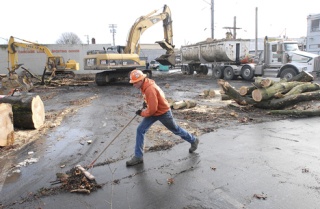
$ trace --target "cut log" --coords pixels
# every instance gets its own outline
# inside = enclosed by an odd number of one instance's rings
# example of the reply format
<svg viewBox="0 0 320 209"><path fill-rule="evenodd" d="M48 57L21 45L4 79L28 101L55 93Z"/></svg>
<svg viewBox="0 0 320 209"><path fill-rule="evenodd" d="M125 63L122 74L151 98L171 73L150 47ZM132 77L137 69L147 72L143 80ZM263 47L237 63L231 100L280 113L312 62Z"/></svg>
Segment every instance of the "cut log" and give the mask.
<svg viewBox="0 0 320 209"><path fill-rule="evenodd" d="M192 100L187 100L185 101L187 105L186 107L189 108L195 107L197 105L196 101Z"/></svg>
<svg viewBox="0 0 320 209"><path fill-rule="evenodd" d="M251 87L245 86L243 86L239 88L239 92L241 96L250 95L251 95L252 91L256 89L258 89L254 86L249 86Z"/></svg>
<svg viewBox="0 0 320 209"><path fill-rule="evenodd" d="M215 90L214 89L210 89L208 95L210 97L215 97L216 93L215 95Z"/></svg>
<svg viewBox="0 0 320 209"><path fill-rule="evenodd" d="M229 83L222 79L219 79L218 82L219 85L225 94L229 96L229 97L235 101L240 105L246 105L255 104L256 102L251 98L247 96L241 96L239 92L230 85Z"/></svg>
<svg viewBox="0 0 320 209"><path fill-rule="evenodd" d="M310 82L314 80L314 78L310 73L303 71L302 72L292 78L293 79L288 80L288 82L291 81L308 82Z"/></svg>
<svg viewBox="0 0 320 209"><path fill-rule="evenodd" d="M258 102L272 98L277 93L286 93L289 91L294 87L302 83L298 82L278 82L273 85L267 88L260 88L256 89L252 92L252 96L253 100Z"/></svg>
<svg viewBox="0 0 320 209"><path fill-rule="evenodd" d="M209 90L204 90L203 92L203 96L206 97L209 95Z"/></svg>
<svg viewBox="0 0 320 209"><path fill-rule="evenodd" d="M174 107L173 106L173 104L175 101L171 98L167 98L167 100L169 104L170 108Z"/></svg>
<svg viewBox="0 0 320 209"><path fill-rule="evenodd" d="M266 109L283 109L283 108L292 106L298 103L303 101L320 100L320 90L317 91L307 92L299 94L290 95L279 99L273 99L259 102L253 105L256 107Z"/></svg>
<svg viewBox="0 0 320 209"><path fill-rule="evenodd" d="M72 193L85 193L89 194L90 192L90 190L86 189L76 189L69 191Z"/></svg>
<svg viewBox="0 0 320 209"><path fill-rule="evenodd" d="M204 90L203 92L199 94L199 96L208 97L214 97L215 96L215 92L214 89L207 89L209 90Z"/></svg>
<svg viewBox="0 0 320 209"><path fill-rule="evenodd" d="M274 80L267 78L265 80L264 78L261 82L261 86L264 88L272 86L275 82Z"/></svg>
<svg viewBox="0 0 320 209"><path fill-rule="evenodd" d="M181 109L186 107L187 105L188 104L184 101L177 101L179 102L174 102L173 104L173 108L176 109Z"/></svg>
<svg viewBox="0 0 320 209"><path fill-rule="evenodd" d="M9 146L14 144L14 134L13 115L12 108L11 104L10 104L2 103L4 104L0 104L0 146Z"/></svg>
<svg viewBox="0 0 320 209"><path fill-rule="evenodd" d="M18 128L34 129L38 129L44 124L45 116L45 112L44 105L39 95L32 94L28 93L26 93L20 96L9 96L1 98L0 99L0 103L7 103L12 105L13 116L14 126Z"/></svg>
<svg viewBox="0 0 320 209"><path fill-rule="evenodd" d="M294 95L292 94L297 94L305 92L315 91L320 89L320 88L319 84L315 83L303 83L301 84L297 86L296 86L290 90L290 91L285 94L285 96Z"/></svg>
<svg viewBox="0 0 320 209"><path fill-rule="evenodd" d="M231 100L230 96L229 96L225 94L221 94L221 99L222 101L227 100Z"/></svg>
<svg viewBox="0 0 320 209"><path fill-rule="evenodd" d="M274 115L287 115L295 117L307 117L320 116L320 109L317 109L313 110L271 110L269 113L269 114Z"/></svg>
<svg viewBox="0 0 320 209"><path fill-rule="evenodd" d="M256 77L254 82L253 85L257 88L261 88L262 87L261 82L263 78L261 77Z"/></svg>

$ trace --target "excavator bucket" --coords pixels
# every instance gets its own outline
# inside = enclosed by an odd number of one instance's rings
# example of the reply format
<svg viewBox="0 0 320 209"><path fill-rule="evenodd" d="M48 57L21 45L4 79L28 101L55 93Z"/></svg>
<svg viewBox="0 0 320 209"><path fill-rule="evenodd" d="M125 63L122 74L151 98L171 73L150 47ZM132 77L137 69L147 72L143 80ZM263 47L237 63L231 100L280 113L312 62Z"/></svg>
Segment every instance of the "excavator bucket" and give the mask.
<svg viewBox="0 0 320 209"><path fill-rule="evenodd" d="M173 53L171 54L164 54L157 58L155 60L161 64L162 65L166 65L175 66L176 60L175 54Z"/></svg>

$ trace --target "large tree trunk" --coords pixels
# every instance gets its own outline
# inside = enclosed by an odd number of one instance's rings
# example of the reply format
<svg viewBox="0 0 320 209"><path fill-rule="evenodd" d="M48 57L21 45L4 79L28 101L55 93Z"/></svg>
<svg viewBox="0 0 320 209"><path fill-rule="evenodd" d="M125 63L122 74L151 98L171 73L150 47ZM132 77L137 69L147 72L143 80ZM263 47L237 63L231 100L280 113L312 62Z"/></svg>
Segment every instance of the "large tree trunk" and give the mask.
<svg viewBox="0 0 320 209"><path fill-rule="evenodd" d="M13 119L12 106L9 104L0 104L0 146L8 146L13 145L14 141L14 132Z"/></svg>
<svg viewBox="0 0 320 209"><path fill-rule="evenodd" d="M287 115L295 117L299 117L303 116L305 117L320 116L320 110L318 109L314 110L272 110L268 113L274 115Z"/></svg>
<svg viewBox="0 0 320 209"><path fill-rule="evenodd" d="M306 82L310 82L314 80L314 78L310 73L303 71L302 72L292 78L293 79L287 80L290 81L295 81Z"/></svg>
<svg viewBox="0 0 320 209"><path fill-rule="evenodd" d="M251 95L252 91L256 89L258 89L254 86L249 86L251 87L245 86L243 86L238 89L240 90L238 90L241 96L250 95Z"/></svg>
<svg viewBox="0 0 320 209"><path fill-rule="evenodd" d="M235 100L238 104L242 105L255 104L256 102L251 98L247 96L241 96L239 92L235 89L227 82L222 79L220 79L219 78L218 83L226 95L228 95L231 99Z"/></svg>
<svg viewBox="0 0 320 209"><path fill-rule="evenodd" d="M19 96L10 96L4 97L0 99L0 103L8 103L12 105L13 116L14 126L20 128L33 129L37 129L41 127L44 123L45 117L45 112L44 105L39 95L29 94L31 93L26 93L26 94Z"/></svg>
<svg viewBox="0 0 320 209"><path fill-rule="evenodd" d="M290 91L285 94L285 96L294 95L292 94L297 94L305 92L315 91L320 89L320 88L319 84L315 83L303 83L301 84L297 86L296 86L290 90Z"/></svg>
<svg viewBox="0 0 320 209"><path fill-rule="evenodd" d="M286 107L291 106L300 102L307 101L316 100L320 100L320 90L317 91L307 92L299 94L295 94L283 97L283 98L268 100L256 103L256 104L253 105L256 107L266 109L282 109Z"/></svg>
<svg viewBox="0 0 320 209"><path fill-rule="evenodd" d="M277 93L285 93L289 91L294 87L302 83L299 82L279 82L267 88L259 88L255 90L252 92L252 96L253 100L258 102L272 98Z"/></svg>

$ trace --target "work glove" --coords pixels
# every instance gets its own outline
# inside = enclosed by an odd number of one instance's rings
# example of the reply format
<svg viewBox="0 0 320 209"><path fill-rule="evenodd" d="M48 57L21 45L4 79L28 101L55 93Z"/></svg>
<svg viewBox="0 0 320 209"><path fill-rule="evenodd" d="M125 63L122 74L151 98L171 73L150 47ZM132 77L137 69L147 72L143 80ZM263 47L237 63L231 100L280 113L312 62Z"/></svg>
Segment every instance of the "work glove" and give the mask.
<svg viewBox="0 0 320 209"><path fill-rule="evenodd" d="M143 105L143 109L146 108L147 108L147 103L145 102L144 101L142 107Z"/></svg>
<svg viewBox="0 0 320 209"><path fill-rule="evenodd" d="M142 110L138 110L136 111L136 115L142 116L141 115Z"/></svg>

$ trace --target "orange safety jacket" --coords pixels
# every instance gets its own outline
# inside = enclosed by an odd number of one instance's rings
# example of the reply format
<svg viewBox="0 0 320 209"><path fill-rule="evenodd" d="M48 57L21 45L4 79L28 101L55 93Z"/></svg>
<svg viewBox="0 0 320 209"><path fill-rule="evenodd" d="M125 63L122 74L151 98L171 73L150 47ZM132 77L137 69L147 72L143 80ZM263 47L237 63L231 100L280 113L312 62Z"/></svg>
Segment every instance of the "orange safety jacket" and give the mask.
<svg viewBox="0 0 320 209"><path fill-rule="evenodd" d="M147 78L145 78L143 83L140 89L145 101L147 105L147 108L141 112L141 116L143 117L158 116L163 114L167 112L170 108L170 106L168 102L165 97L165 95L161 88L156 84L154 80Z"/></svg>

